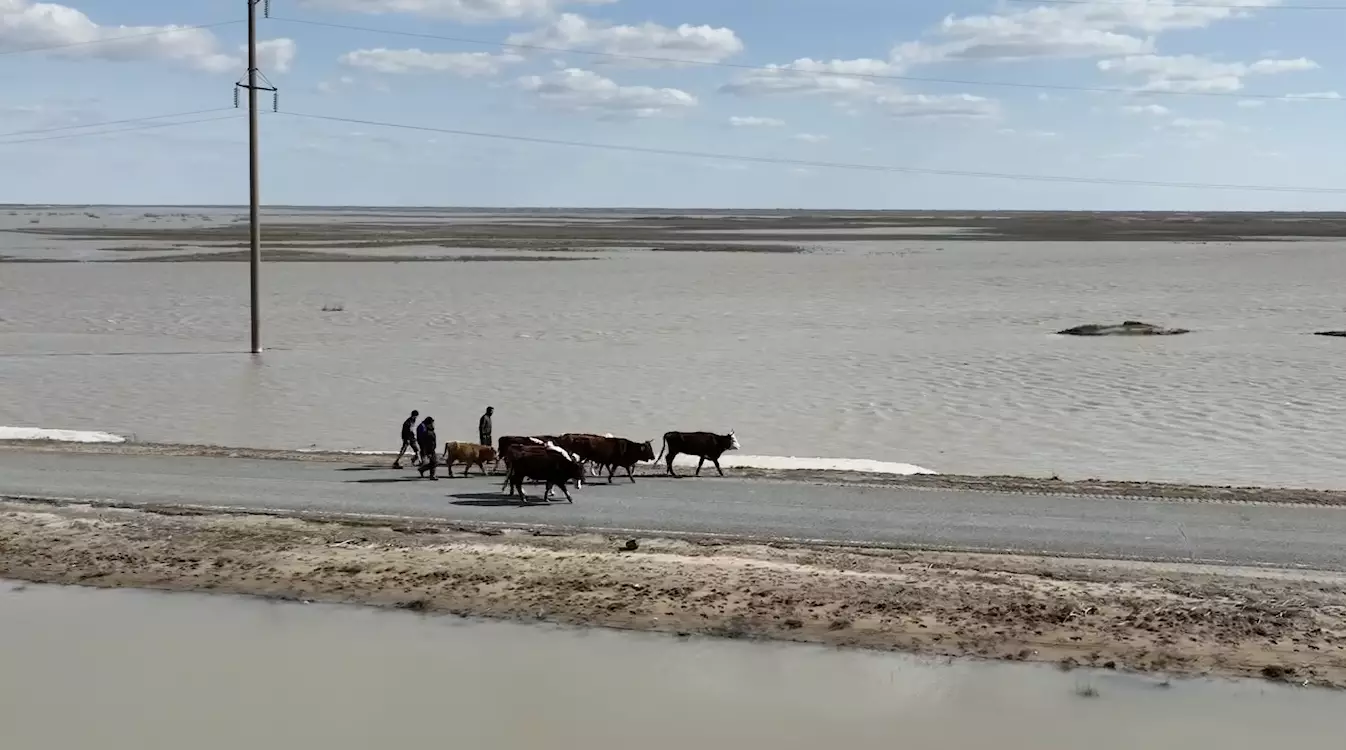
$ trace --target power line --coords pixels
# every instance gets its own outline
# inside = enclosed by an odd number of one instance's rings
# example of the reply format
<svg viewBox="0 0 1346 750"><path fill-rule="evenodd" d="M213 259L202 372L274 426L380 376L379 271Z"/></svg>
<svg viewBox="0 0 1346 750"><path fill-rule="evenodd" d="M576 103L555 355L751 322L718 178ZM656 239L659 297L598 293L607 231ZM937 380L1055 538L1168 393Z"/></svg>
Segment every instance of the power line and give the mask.
<svg viewBox="0 0 1346 750"><path fill-rule="evenodd" d="M5 55L54 50L102 44L113 43L126 40L152 37L188 31L210 29L230 25L242 23L242 20L227 20L206 24L160 29L149 32L50 45L29 47L5 50L0 50L0 55Z"/></svg>
<svg viewBox="0 0 1346 750"><path fill-rule="evenodd" d="M89 137L178 126L233 119L240 115L230 114L219 116L163 123L156 123L116 129L81 133L71 133L13 140L0 140L0 146L23 143L74 138Z"/></svg>
<svg viewBox="0 0 1346 750"><path fill-rule="evenodd" d="M282 112L293 117L470 137L601 150L755 163L878 172L887 172L942 176L1028 181L1131 186L1269 192L1331 194L1346 194L1346 188L1157 181L1113 178L1026 174L837 162L755 156L575 141L506 134L471 131L294 112Z"/></svg>
<svg viewBox="0 0 1346 750"><path fill-rule="evenodd" d="M1230 3L1226 4L1177 2L1129 2L1113 0L1004 0L1005 2L1040 5L1084 5L1107 6L1128 6L1142 8L1178 8L1240 10L1281 10L1304 11L1346 11L1346 5L1261 5Z"/></svg>
<svg viewBox="0 0 1346 750"><path fill-rule="evenodd" d="M347 30L526 51L585 55L601 58L765 72L784 75L795 74L952 85L1133 95L1192 96L1219 98L1282 100L1295 97L1289 95L1200 91L1143 90L1121 87L1105 87L928 77L878 73L801 70L785 66L770 66L628 54L541 45L509 43L361 26L272 16L273 21L318 27Z"/></svg>
<svg viewBox="0 0 1346 750"><path fill-rule="evenodd" d="M0 133L0 138L6 138L21 135L31 135L70 130L134 123L217 112L234 109L229 107L207 109L181 112L89 123L43 128L14 131L6 133Z"/></svg>

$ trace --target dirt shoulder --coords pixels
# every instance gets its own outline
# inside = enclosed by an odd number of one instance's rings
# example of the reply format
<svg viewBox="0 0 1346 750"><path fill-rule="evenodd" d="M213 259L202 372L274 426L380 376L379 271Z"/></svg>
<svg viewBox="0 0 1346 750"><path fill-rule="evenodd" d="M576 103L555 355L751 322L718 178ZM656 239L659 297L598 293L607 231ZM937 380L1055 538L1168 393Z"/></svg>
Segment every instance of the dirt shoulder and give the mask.
<svg viewBox="0 0 1346 750"><path fill-rule="evenodd" d="M417 611L728 637L763 638L955 656L1050 662L1180 675L1250 676L1346 688L1346 575L959 554L747 545L655 539L626 540L595 535L549 536L439 524L396 525L367 519L131 510L60 504L4 502L0 504L0 577L36 582L228 593L406 608Z"/></svg>
<svg viewBox="0 0 1346 750"><path fill-rule="evenodd" d="M736 478L846 485L1017 493L1102 496L1209 502L1294 504L1304 505L1346 506L1346 491L1284 487L1218 486L1094 479L1068 480L1041 477L932 475L899 476L845 471L736 469L726 471ZM0 450L113 455L202 457L382 465L388 460L384 457L335 453L177 444L123 443L76 443L46 440L0 442ZM647 466L637 470L636 476L655 476L661 473L657 468Z"/></svg>

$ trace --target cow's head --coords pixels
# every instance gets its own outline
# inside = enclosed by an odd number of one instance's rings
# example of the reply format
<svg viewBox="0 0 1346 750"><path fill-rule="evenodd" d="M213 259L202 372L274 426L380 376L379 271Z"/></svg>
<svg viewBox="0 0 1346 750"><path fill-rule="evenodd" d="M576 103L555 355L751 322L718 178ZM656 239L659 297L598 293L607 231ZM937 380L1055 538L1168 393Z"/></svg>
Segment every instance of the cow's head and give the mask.
<svg viewBox="0 0 1346 750"><path fill-rule="evenodd" d="M571 461L569 465L570 469L567 474L567 479L573 481L574 487L579 488L583 487L584 478L587 472L582 462L576 459Z"/></svg>
<svg viewBox="0 0 1346 750"><path fill-rule="evenodd" d="M655 454L652 447L652 439L640 444L640 449L638 455L638 460L643 461L655 461Z"/></svg>
<svg viewBox="0 0 1346 750"><path fill-rule="evenodd" d="M736 436L735 431L731 430L727 436L729 444L729 450L739 450L741 447L740 443Z"/></svg>

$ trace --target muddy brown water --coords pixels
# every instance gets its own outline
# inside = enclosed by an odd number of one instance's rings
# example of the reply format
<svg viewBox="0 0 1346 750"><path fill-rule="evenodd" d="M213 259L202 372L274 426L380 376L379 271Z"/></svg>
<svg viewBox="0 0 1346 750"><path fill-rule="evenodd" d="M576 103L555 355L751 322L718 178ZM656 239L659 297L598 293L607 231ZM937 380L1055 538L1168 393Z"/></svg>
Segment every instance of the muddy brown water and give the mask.
<svg viewBox="0 0 1346 750"><path fill-rule="evenodd" d="M788 748L983 748L1048 750L1219 747L1223 750L1263 749L1273 743L1310 748L1339 746L1344 694L1251 681L1161 681L1113 673L1064 673L1050 667L972 662L934 663L893 655L789 645L686 638L469 620L351 607L286 603L232 597L0 583L0 721L6 750L272 747L335 750L427 742L463 749L635 747L650 750L696 747Z"/></svg>

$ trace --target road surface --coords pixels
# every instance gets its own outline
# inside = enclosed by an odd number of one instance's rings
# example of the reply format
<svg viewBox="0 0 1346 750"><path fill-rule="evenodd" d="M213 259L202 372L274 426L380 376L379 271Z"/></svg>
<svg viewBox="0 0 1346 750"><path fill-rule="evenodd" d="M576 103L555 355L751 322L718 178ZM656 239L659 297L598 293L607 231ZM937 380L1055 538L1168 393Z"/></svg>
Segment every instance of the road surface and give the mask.
<svg viewBox="0 0 1346 750"><path fill-rule="evenodd" d="M831 485L710 478L656 479L589 485L575 493L576 503L520 506L501 495L498 478L419 480L413 472L320 462L45 453L2 451L0 455L0 495L281 510L390 515L477 523L528 524L612 532L702 534L956 550L1300 567L1346 572L1346 507L1234 504Z"/></svg>

